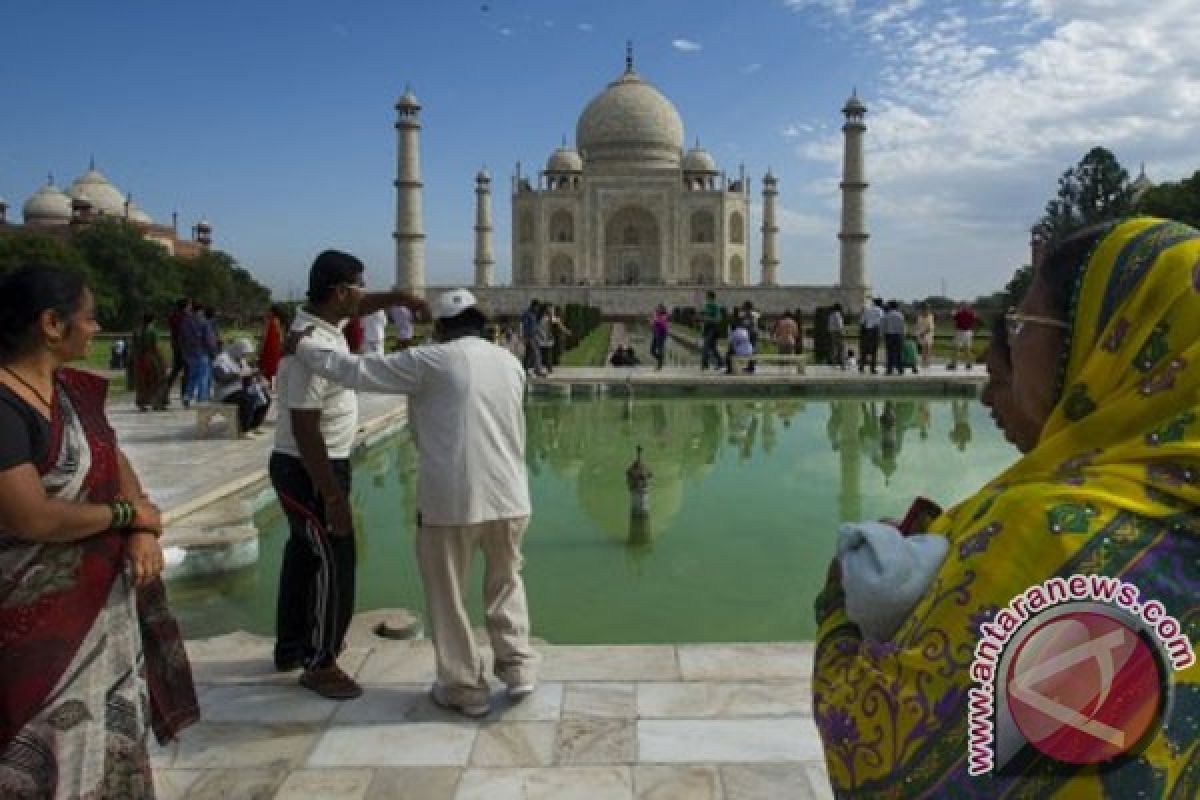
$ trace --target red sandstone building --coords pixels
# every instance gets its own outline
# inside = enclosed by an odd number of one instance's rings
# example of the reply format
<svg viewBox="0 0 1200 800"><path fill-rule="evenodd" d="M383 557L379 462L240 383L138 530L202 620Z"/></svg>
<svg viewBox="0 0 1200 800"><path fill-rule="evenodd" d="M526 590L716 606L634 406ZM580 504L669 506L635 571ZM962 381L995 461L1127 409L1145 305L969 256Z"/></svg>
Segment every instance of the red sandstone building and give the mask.
<svg viewBox="0 0 1200 800"><path fill-rule="evenodd" d="M9 206L0 196L0 237L19 231L31 231L68 238L78 229L96 219L104 217L122 219L137 228L145 239L161 244L170 254L184 258L193 258L210 249L212 238L212 226L203 219L192 226L190 238L181 238L178 231L176 214L172 214L172 223L168 225L158 223L133 202L132 195L123 193L95 168L94 163L64 191L55 185L52 177L26 200L22 208L23 225L9 219Z"/></svg>

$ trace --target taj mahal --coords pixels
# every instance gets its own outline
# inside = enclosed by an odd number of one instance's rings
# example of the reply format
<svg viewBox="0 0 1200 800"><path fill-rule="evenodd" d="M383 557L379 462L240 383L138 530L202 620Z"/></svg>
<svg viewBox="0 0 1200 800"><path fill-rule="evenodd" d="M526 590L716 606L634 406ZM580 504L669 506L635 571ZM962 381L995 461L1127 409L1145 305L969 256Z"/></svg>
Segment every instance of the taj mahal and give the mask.
<svg viewBox="0 0 1200 800"><path fill-rule="evenodd" d="M669 307L701 306L705 290L717 291L719 301L728 306L749 300L767 314L841 302L847 309L860 309L870 289L866 268L865 181L863 158L866 107L854 92L842 108L844 144L840 254L835 284L780 285L776 218L777 178L768 170L762 179L761 259L756 275L748 262L747 239L753 230L750 215L750 183L743 167L730 177L699 144L685 150L683 120L672 102L634 69L632 50L627 48L624 71L585 106L576 125L574 148L564 141L537 174L525 174L518 163L511 180L511 285L497 285L492 243L491 176L482 169L475 179L474 291L495 314L519 314L532 298L561 305L576 303L598 307L608 317L649 314L659 302ZM410 88L397 101L396 286L433 293L450 287L427 286L425 279L420 158L420 105Z"/></svg>

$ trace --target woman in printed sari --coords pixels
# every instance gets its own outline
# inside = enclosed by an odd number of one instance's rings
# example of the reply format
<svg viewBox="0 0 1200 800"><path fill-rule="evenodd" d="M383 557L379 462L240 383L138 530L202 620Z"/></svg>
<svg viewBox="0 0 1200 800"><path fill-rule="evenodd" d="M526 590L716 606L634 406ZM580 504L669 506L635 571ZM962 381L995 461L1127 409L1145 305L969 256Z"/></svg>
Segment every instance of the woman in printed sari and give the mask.
<svg viewBox="0 0 1200 800"><path fill-rule="evenodd" d="M135 334L133 340L133 369L135 393L135 403L140 411L145 411L152 406L156 410L163 410L165 406L165 398L162 391L162 383L165 376L165 365L158 347L158 333L153 324L155 315L148 313L143 316L142 325Z"/></svg>
<svg viewBox="0 0 1200 800"><path fill-rule="evenodd" d="M817 600L818 636L814 673L814 715L823 740L830 781L840 797L1196 798L1200 792L1200 668L1178 642L1160 657L1172 700L1151 708L1140 744L1095 764L1098 740L1079 736L1077 728L1055 723L1017 741L1007 768L971 777L968 756L968 692L986 683L988 672L972 667L980 636L1002 623L1011 599L1055 576L1113 575L1138 588L1142 604L1156 599L1179 624L1185 641L1200 642L1200 270L1200 232L1175 222L1140 218L1067 239L1044 259L1020 308L1008 316L1012 384L990 387L989 404L1005 403L998 419L1025 456L979 491L927 527L949 545L929 581L885 636L868 637L847 611L853 600L845 558ZM1095 715L1106 700L1102 659L1096 656L1053 674L1057 692L1086 685ZM1024 713L1012 698L1020 693L995 676L996 714ZM1092 747L1069 764L1045 754L1069 741ZM1137 711L1142 695L1126 694L1118 680L1113 695Z"/></svg>
<svg viewBox="0 0 1200 800"><path fill-rule="evenodd" d="M189 667L177 625L168 612L159 575L163 562L157 538L163 528L158 510L144 494L104 415L105 380L63 365L84 356L97 329L92 295L78 275L60 268L42 267L17 270L0 280L0 676L0 798L153 798L154 790L147 750L149 728L164 742L199 716Z"/></svg>

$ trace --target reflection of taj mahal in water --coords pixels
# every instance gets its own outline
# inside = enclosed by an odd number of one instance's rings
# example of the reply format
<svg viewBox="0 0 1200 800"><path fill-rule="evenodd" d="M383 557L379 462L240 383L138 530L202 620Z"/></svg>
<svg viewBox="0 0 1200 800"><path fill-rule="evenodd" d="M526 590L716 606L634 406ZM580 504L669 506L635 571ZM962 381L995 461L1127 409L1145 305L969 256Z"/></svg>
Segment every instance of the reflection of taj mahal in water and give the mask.
<svg viewBox="0 0 1200 800"><path fill-rule="evenodd" d="M634 70L632 51L627 52L624 72L587 104L577 121L574 148L563 142L536 176L523 173L519 164L512 178L512 283L508 287L496 286L492 245L491 178L485 170L476 175L475 289L488 306L503 314L519 313L532 297L560 304L579 303L597 306L610 316L648 314L659 301L671 306L699 306L705 289L718 290L725 305L750 300L767 313L839 302L858 310L870 290L864 254L868 237L865 227L863 149L865 106L854 93L845 106L840 265L836 285L780 286L776 215L777 179L768 171L762 179L761 268L755 276L747 254L747 239L753 232L750 217L750 183L743 167L731 178L699 144L684 151L684 124L673 103ZM401 287L436 290L425 285L419 141L421 107L410 90L397 103L398 150L396 240L396 284Z"/></svg>
<svg viewBox="0 0 1200 800"><path fill-rule="evenodd" d="M611 537L634 544L648 543L669 527L684 505L688 491L694 491L721 464L757 471L781 444L790 449L814 445L824 428L824 438L838 465L831 470L839 520L858 520L864 515L864 495L884 491L901 469L901 454L909 448L909 461L941 458L948 444L965 453L972 437L969 414L972 398L829 399L811 400L792 397L758 398L630 399L618 404L609 402L535 403L528 407L528 457L531 476L547 470L572 485L580 510ZM646 464L652 472L647 521L631 520L631 502L622 471L633 458L636 445L642 445ZM813 415L819 416L815 439L791 429L795 425L809 429Z"/></svg>

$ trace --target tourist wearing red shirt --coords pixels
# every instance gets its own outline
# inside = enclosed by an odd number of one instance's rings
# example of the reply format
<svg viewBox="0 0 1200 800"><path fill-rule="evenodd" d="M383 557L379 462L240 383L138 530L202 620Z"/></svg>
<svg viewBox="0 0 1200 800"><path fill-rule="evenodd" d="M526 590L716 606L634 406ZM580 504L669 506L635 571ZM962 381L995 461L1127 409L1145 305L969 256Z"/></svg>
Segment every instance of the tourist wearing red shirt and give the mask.
<svg viewBox="0 0 1200 800"><path fill-rule="evenodd" d="M971 369L974 358L972 348L973 330L976 324L977 318L974 312L967 303L961 303L953 316L955 328L953 351L948 368L955 369L957 361L961 353L967 370Z"/></svg>

